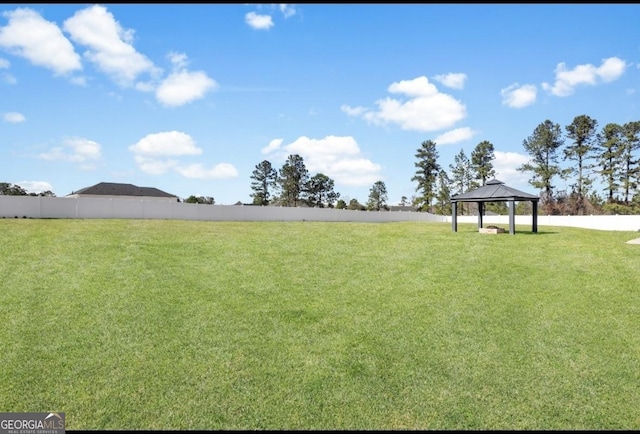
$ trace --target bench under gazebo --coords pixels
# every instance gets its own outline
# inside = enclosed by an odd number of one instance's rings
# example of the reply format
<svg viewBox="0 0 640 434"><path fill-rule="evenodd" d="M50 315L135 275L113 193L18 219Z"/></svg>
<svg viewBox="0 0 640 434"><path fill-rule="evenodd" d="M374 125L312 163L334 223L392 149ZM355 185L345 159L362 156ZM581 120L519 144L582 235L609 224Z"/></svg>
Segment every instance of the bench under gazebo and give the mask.
<svg viewBox="0 0 640 434"><path fill-rule="evenodd" d="M537 234L537 208L539 197L507 186L501 181L494 179L489 181L483 186L471 191L451 197L452 209L452 230L457 233L457 206L458 202L476 202L478 206L478 228L481 229L483 225L484 202L509 202L509 234L515 234L515 201L528 201L532 202L532 232Z"/></svg>

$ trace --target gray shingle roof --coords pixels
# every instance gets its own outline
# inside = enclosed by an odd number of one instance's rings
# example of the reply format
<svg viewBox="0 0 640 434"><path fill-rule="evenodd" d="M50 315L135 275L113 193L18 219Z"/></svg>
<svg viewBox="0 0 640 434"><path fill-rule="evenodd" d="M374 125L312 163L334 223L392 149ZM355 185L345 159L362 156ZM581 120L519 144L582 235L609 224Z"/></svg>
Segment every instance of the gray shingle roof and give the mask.
<svg viewBox="0 0 640 434"><path fill-rule="evenodd" d="M143 196L175 198L176 196L165 192L156 188L148 187L139 187L132 184L114 183L102 182L95 185L81 189L72 193L73 194L102 195L133 196Z"/></svg>
<svg viewBox="0 0 640 434"><path fill-rule="evenodd" d="M483 186L471 191L461 194L452 196L450 200L453 202L468 202L466 201L481 202L521 200L532 201L538 201L540 197L506 186L504 182L494 179L489 181Z"/></svg>

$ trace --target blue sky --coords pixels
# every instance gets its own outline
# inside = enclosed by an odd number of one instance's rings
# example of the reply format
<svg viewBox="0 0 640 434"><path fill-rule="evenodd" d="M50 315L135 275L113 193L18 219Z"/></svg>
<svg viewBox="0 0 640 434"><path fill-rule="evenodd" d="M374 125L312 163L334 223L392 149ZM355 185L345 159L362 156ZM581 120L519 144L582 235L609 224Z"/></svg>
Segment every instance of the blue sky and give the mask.
<svg viewBox="0 0 640 434"><path fill-rule="evenodd" d="M447 169L462 148L468 157L477 144L486 139L495 145L497 178L518 189L537 193L527 182L529 176L515 170L528 159L522 144L546 118L564 127L582 113L597 120L599 130L607 124L640 120L640 5L460 4L347 5L343 4L184 4L162 5L110 4L1 4L0 11L0 181L18 184L32 193L51 189L58 197L100 182L120 182L161 189L185 199L190 195L213 196L219 205L251 201L251 172L265 158L279 169L289 154L301 154L311 175L322 172L332 178L341 197L366 202L372 184L384 180L391 205L415 194L415 153L425 139L436 141L440 165ZM555 179L557 188L568 188L568 182Z"/></svg>

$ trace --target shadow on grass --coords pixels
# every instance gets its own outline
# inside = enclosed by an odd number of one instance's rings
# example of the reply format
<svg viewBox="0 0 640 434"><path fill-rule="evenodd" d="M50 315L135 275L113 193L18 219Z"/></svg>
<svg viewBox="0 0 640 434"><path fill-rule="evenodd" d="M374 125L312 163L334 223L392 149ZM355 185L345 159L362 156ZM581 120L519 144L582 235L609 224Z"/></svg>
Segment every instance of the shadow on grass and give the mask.
<svg viewBox="0 0 640 434"><path fill-rule="evenodd" d="M544 235L557 234L560 232L554 231L539 231L535 233L531 231L522 231L516 230L514 235L535 235L533 236ZM503 233L499 234L480 234L477 230L473 230L465 231L458 230L457 233L477 233L481 235L504 235L508 236L510 235L508 229Z"/></svg>

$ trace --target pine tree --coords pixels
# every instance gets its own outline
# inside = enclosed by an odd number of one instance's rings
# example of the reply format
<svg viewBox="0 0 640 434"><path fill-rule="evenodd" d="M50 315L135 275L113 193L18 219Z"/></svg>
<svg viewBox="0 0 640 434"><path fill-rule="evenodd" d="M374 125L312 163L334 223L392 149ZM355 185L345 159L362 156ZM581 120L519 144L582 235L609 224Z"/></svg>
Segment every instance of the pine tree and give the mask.
<svg viewBox="0 0 640 434"><path fill-rule="evenodd" d="M388 209L386 204L388 196L386 186L384 182L379 180L375 182L370 190L367 205L367 209L372 210L379 211L383 209Z"/></svg>
<svg viewBox="0 0 640 434"><path fill-rule="evenodd" d="M621 177L621 186L624 190L624 201L628 206L631 193L637 189L638 183L638 177L640 174L640 168L638 165L640 161L636 155L636 151L640 148L640 121L625 123L622 128L623 136L623 150L622 154L623 166Z"/></svg>
<svg viewBox="0 0 640 434"><path fill-rule="evenodd" d="M558 164L558 152L564 143L561 132L560 125L552 123L550 120L546 120L535 128L533 134L523 141L523 146L525 150L531 158L528 162L520 166L517 170L524 172L531 172L532 176L529 182L535 188L542 190L541 198L542 205L547 208L547 212L551 212L553 208L553 191L555 187L552 183L554 176L563 176L563 172Z"/></svg>
<svg viewBox="0 0 640 434"><path fill-rule="evenodd" d="M576 165L569 168L568 173L577 175L576 183L573 187L573 192L576 198L576 203L575 210L576 214L583 214L585 210L585 199L588 194L589 188L593 181L589 176L589 172L593 167L588 161L594 157L595 144L594 143L597 136L597 121L586 115L581 115L575 117L572 123L566 126L567 136L569 139L573 140L573 144L565 147L564 152L564 160L575 161Z"/></svg>
<svg viewBox="0 0 640 434"><path fill-rule="evenodd" d="M446 215L451 214L451 204L450 202L451 192L450 188L451 182L445 170L441 169L438 173L437 182L437 189L436 198L438 209L440 215Z"/></svg>
<svg viewBox="0 0 640 434"><path fill-rule="evenodd" d="M471 154L471 166L475 173L475 180L478 181L479 186L484 186L489 178L495 176L495 172L492 161L495 159L494 148L493 144L487 140L478 143Z"/></svg>
<svg viewBox="0 0 640 434"><path fill-rule="evenodd" d="M298 206L300 202L304 199L305 189L309 176L302 157L298 154L288 155L287 160L279 171L279 176L278 181L282 190L281 199L286 206Z"/></svg>
<svg viewBox="0 0 640 434"><path fill-rule="evenodd" d="M254 205L268 205L270 201L270 188L276 187L277 173L269 161L265 160L256 165L251 177L253 180L251 187L254 192L251 195Z"/></svg>
<svg viewBox="0 0 640 434"><path fill-rule="evenodd" d="M415 190L420 194L414 198L413 205L417 207L418 211L431 211L431 206L436 194L435 192L437 176L441 168L437 161L439 155L436 149L436 143L430 139L422 142L421 146L415 155L418 160L414 164L417 169L415 174L411 180L419 183Z"/></svg>
<svg viewBox="0 0 640 434"><path fill-rule="evenodd" d="M607 203L613 203L615 195L621 186L620 182L622 171L622 154L624 149L622 142L622 127L615 123L609 123L604 127L602 131L598 136L597 146L599 150L598 159L600 169L598 173L601 175L605 182L605 190L607 193Z"/></svg>
<svg viewBox="0 0 640 434"><path fill-rule="evenodd" d="M474 187L474 175L471 164L471 163L462 149L454 158L455 165L450 163L449 167L451 171L451 186L452 184L454 194L461 194L465 193ZM463 215L464 213L463 203L461 203L460 210Z"/></svg>

